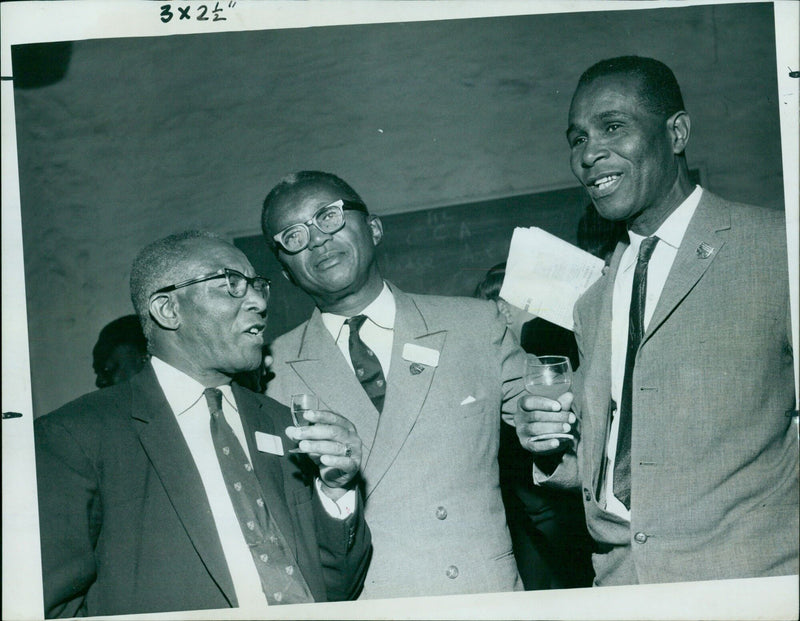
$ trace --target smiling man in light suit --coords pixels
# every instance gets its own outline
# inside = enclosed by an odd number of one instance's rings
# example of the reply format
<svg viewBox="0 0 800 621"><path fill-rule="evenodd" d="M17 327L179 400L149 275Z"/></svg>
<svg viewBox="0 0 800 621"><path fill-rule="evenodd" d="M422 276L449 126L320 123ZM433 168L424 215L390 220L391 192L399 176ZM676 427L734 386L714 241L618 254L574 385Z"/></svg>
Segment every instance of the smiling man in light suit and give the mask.
<svg viewBox="0 0 800 621"><path fill-rule="evenodd" d="M512 413L522 386L523 352L510 336L493 303L471 299L407 294L382 278L376 260L376 248L383 237L383 225L348 184L330 173L307 171L287 176L267 195L261 220L265 236L292 282L311 296L317 305L310 318L272 344L274 378L268 385L267 394L286 404L293 393L313 392L326 407L341 413L354 423L363 442L362 476L365 489L365 512L373 537L374 552L362 598L376 598L508 591L521 588L500 494L497 462L501 407Z"/></svg>
<svg viewBox="0 0 800 621"><path fill-rule="evenodd" d="M523 445L536 453L534 479L543 484L581 487L588 527L600 550L593 558L597 585L609 585L771 576L798 573L798 449L784 212L729 202L690 182L685 157L691 126L675 76L663 63L649 58L623 57L599 62L582 75L572 101L567 132L573 172L584 185L602 217L627 223L630 242L618 245L606 274L583 295L575 307L576 335L582 360L575 387L575 415L568 411L570 395L560 404L527 397L515 423ZM536 435L568 429L578 426L577 454L553 440L536 440Z"/></svg>

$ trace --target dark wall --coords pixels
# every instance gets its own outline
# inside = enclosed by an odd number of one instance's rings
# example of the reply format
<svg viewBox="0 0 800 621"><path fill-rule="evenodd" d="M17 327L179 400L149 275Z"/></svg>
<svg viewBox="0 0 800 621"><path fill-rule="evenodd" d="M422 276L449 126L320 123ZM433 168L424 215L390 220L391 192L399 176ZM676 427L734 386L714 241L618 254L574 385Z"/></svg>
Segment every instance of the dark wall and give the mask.
<svg viewBox="0 0 800 621"><path fill-rule="evenodd" d="M570 97L581 71L600 58L631 53L660 57L675 70L693 121L688 163L705 171L708 186L725 197L782 209L783 189L772 4L689 5L673 8L536 15L72 41L63 72L14 88L31 370L35 412L44 413L93 388L91 350L101 326L132 311L128 291L129 268L137 250L154 239L185 228L208 228L231 239L258 235L262 197L286 172L320 168L340 175L356 188L374 212L386 218L385 272L405 287L419 290L435 285L444 293L468 293L484 267L500 260L514 219L503 223L488 202L574 186L564 134ZM547 223L564 209L550 204L520 209L521 224ZM419 275L420 266L446 266L432 277ZM413 245L432 232L444 237L431 244ZM565 237L572 233L575 220L562 224ZM448 255L426 256L433 247ZM63 61L64 45L52 48Z"/></svg>

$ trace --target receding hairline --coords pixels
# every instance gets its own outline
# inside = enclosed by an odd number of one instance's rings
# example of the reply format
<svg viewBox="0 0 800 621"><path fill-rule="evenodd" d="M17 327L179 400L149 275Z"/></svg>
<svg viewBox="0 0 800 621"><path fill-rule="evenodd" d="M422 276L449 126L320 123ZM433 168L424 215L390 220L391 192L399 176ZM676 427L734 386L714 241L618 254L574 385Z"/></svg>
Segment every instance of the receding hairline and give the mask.
<svg viewBox="0 0 800 621"><path fill-rule="evenodd" d="M570 112L579 94L595 86L601 85L605 82L610 84L616 81L624 84L628 84L635 90L637 100L647 108L648 101L646 81L644 77L634 72L619 71L619 72L604 74L592 77L585 81L580 81L576 87L571 99L570 108Z"/></svg>
<svg viewBox="0 0 800 621"><path fill-rule="evenodd" d="M269 245L274 245L271 236L272 231L268 231L267 222L277 206L282 206L303 193L312 192L316 189L327 189L335 192L344 198L356 201L366 206L365 202L354 188L348 183L333 173L313 170L305 170L287 174L269 191L262 204L261 223L263 232Z"/></svg>
<svg viewBox="0 0 800 621"><path fill-rule="evenodd" d="M637 102L643 109L664 119L680 111L686 111L682 92L676 76L670 67L658 59L634 55L628 55L601 60L591 66L581 74L570 104L571 112L576 97L581 90L604 80L615 80L628 81L636 91Z"/></svg>
<svg viewBox="0 0 800 621"><path fill-rule="evenodd" d="M198 275L188 273L186 269L189 263L200 257L203 245L216 244L241 251L216 233L200 230L186 230L159 239L147 245L139 251L132 264L130 278L130 296L135 310L140 319L146 337L149 341L153 333L153 328L148 309L149 298L159 288L173 284L178 281Z"/></svg>

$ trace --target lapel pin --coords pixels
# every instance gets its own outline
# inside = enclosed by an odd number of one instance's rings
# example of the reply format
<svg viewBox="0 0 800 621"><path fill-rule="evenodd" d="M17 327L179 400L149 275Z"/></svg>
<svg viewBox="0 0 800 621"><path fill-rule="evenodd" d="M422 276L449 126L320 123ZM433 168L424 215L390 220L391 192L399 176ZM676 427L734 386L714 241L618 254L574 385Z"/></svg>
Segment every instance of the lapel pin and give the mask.
<svg viewBox="0 0 800 621"><path fill-rule="evenodd" d="M424 366L418 363L415 362L410 365L409 369L411 374L413 375L417 375L423 372L424 368Z"/></svg>
<svg viewBox="0 0 800 621"><path fill-rule="evenodd" d="M699 258L704 259L708 258L713 252L714 248L705 242L701 242L697 249L696 248L696 253Z"/></svg>

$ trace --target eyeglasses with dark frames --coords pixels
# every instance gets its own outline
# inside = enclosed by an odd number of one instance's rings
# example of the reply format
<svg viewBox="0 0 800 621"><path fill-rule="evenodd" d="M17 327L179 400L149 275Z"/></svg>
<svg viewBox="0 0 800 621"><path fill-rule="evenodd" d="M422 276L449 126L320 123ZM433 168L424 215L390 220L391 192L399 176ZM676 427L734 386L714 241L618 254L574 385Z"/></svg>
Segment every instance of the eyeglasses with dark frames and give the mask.
<svg viewBox="0 0 800 621"><path fill-rule="evenodd" d="M226 278L227 291L229 295L235 298L243 298L246 294L248 285L265 298L265 302L269 302L270 290L270 280L260 276L249 277L236 270L224 268L215 272L160 288L154 294L169 292L195 284L215 279Z"/></svg>
<svg viewBox="0 0 800 621"><path fill-rule="evenodd" d="M345 224L344 210L354 210L367 213L366 205L360 202L346 199L340 199L319 209L312 218L304 222L292 224L273 236L273 240L286 252L290 254L295 254L305 249L310 241L310 226L313 225L322 232L329 235L337 232L343 228Z"/></svg>

